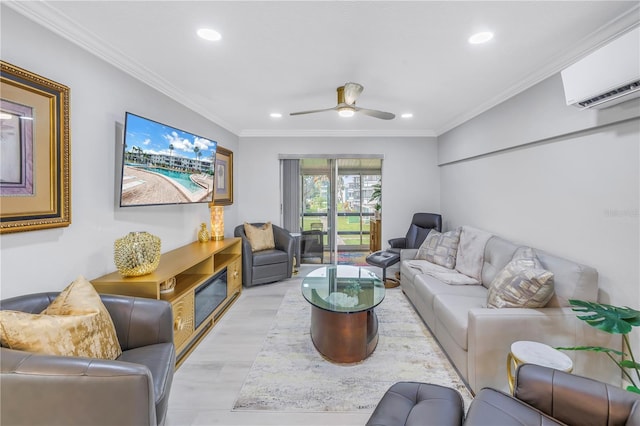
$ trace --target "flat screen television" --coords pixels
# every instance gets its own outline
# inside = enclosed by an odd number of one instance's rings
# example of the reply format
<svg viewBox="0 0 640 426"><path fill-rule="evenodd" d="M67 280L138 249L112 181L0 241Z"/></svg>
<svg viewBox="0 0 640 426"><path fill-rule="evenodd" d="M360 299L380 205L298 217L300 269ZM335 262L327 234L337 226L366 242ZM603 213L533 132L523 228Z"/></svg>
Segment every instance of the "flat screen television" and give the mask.
<svg viewBox="0 0 640 426"><path fill-rule="evenodd" d="M120 184L120 207L200 203L209 203L213 201L214 191L214 170L217 142L131 113L126 111L123 142L122 165Z"/></svg>

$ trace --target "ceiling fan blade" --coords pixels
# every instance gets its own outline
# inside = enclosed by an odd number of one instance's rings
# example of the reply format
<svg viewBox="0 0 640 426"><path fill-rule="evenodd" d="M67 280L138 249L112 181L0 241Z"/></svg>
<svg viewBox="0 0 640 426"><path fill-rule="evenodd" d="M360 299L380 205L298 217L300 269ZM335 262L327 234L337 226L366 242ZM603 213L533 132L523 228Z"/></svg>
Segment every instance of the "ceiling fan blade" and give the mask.
<svg viewBox="0 0 640 426"><path fill-rule="evenodd" d="M371 116L377 118L386 120L390 120L395 118L395 114L389 112L385 112L376 110L354 107L357 111L363 114Z"/></svg>
<svg viewBox="0 0 640 426"><path fill-rule="evenodd" d="M344 101L346 104L353 105L356 101L363 90L363 86L357 83L347 82L344 86Z"/></svg>
<svg viewBox="0 0 640 426"><path fill-rule="evenodd" d="M338 109L336 108L338 107L334 107L330 108L322 109L303 111L290 113L291 116L307 114L314 113L329 111Z"/></svg>

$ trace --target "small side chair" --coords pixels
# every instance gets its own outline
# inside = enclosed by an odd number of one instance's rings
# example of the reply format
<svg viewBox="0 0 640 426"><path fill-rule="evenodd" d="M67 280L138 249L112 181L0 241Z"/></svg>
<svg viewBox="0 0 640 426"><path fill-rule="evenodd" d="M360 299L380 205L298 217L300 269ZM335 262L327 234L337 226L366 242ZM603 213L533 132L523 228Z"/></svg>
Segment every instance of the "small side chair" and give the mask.
<svg viewBox="0 0 640 426"><path fill-rule="evenodd" d="M293 261L295 250L295 238L285 229L272 224L273 234L275 245L275 249L270 249L252 252L251 246L244 229L244 223L236 227L234 231L234 236L242 238L242 270L243 286L248 287L256 285L275 282L284 279L291 278L293 271ZM259 227L264 225L264 223L252 223L252 225Z"/></svg>

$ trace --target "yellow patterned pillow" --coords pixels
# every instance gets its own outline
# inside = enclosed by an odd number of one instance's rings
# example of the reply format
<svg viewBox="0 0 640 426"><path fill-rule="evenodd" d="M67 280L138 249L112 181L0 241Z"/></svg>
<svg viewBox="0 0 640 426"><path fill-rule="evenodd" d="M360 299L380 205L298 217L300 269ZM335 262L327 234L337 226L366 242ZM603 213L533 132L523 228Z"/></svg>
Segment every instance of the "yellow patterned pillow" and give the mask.
<svg viewBox="0 0 640 426"><path fill-rule="evenodd" d="M248 223L244 223L244 229L250 244L253 252L270 249L274 249L275 245L272 226L271 222L268 222L259 227L254 226Z"/></svg>
<svg viewBox="0 0 640 426"><path fill-rule="evenodd" d="M33 314L15 311L0 311L0 343L7 348L43 354L108 359L116 359L122 352L111 317L94 288L84 277L80 277L63 290L58 296L41 314Z"/></svg>

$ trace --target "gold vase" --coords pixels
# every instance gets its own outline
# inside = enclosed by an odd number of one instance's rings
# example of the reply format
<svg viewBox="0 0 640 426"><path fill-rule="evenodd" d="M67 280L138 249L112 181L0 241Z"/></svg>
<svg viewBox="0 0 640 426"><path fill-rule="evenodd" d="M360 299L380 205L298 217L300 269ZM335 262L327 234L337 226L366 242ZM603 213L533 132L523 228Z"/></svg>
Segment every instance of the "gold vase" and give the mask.
<svg viewBox="0 0 640 426"><path fill-rule="evenodd" d="M154 271L158 267L161 253L161 242L160 238L146 232L131 232L124 237L117 239L114 243L114 261L117 268L121 275L125 277L146 275Z"/></svg>
<svg viewBox="0 0 640 426"><path fill-rule="evenodd" d="M207 242L210 240L210 234L208 231L205 223L201 223L199 232L198 233L198 241L202 243Z"/></svg>

